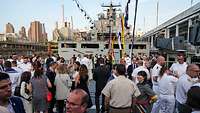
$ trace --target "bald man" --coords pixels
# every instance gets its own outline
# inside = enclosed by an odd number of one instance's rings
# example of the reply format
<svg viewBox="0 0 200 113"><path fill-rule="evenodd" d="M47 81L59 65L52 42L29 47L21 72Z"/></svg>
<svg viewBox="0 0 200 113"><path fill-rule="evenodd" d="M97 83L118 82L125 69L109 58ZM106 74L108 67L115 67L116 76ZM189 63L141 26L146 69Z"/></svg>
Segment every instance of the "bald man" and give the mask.
<svg viewBox="0 0 200 113"><path fill-rule="evenodd" d="M200 68L195 64L192 64L188 65L188 66L186 70L186 73L182 75L179 79L177 83L176 92L176 100L178 104L177 105L178 111L181 113L189 113L191 112L191 108L190 108L185 104L187 99L187 95L186 95L188 91L191 87L191 86L197 82L199 82L198 75L199 77Z"/></svg>
<svg viewBox="0 0 200 113"><path fill-rule="evenodd" d="M153 67L151 75L152 78L153 90L156 94L157 95L159 95L158 86L158 82L160 78L160 71L163 65L164 67L165 63L165 58L162 56L158 56L156 65ZM151 113L159 113L159 103L157 100L153 105L153 107Z"/></svg>
<svg viewBox="0 0 200 113"><path fill-rule="evenodd" d="M66 113L86 113L87 109L87 104L89 100L89 96L88 95L84 90L80 89L76 89L71 92L70 93L67 99L66 103L66 107L67 111Z"/></svg>
<svg viewBox="0 0 200 113"><path fill-rule="evenodd" d="M153 89L156 94L158 94L158 82L160 74L159 76L159 74L162 67L163 66L165 65L165 58L162 56L158 56L156 65L153 67L151 75L152 77Z"/></svg>

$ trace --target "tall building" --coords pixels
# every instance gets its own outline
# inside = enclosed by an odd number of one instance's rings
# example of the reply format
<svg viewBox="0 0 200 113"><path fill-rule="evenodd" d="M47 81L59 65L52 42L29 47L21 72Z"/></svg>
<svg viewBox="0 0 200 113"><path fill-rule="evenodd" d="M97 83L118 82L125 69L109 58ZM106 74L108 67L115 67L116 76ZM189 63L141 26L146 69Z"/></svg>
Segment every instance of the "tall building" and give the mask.
<svg viewBox="0 0 200 113"><path fill-rule="evenodd" d="M38 21L33 21L35 22L31 22L30 27L28 31L28 36L30 41L37 43L39 42L40 43L44 43L42 42L46 41L47 37L47 33L46 32L43 24Z"/></svg>
<svg viewBox="0 0 200 113"><path fill-rule="evenodd" d="M73 32L71 28L71 26L69 22L64 22L64 27L58 28L58 24L56 22L56 27L53 32L53 40L57 41L58 40L63 40L61 41L66 40L74 40L72 39L73 35L72 37L73 33L71 32Z"/></svg>
<svg viewBox="0 0 200 113"><path fill-rule="evenodd" d="M27 38L26 34L26 30L24 26L22 26L19 32L19 37L22 39L26 39Z"/></svg>
<svg viewBox="0 0 200 113"><path fill-rule="evenodd" d="M6 33L14 33L14 28L12 24L11 23L7 23L6 26L6 31L5 29Z"/></svg>
<svg viewBox="0 0 200 113"><path fill-rule="evenodd" d="M45 24L43 22L42 27L42 37L41 42L44 43L48 42L48 40L47 37L48 39L47 34L45 28Z"/></svg>

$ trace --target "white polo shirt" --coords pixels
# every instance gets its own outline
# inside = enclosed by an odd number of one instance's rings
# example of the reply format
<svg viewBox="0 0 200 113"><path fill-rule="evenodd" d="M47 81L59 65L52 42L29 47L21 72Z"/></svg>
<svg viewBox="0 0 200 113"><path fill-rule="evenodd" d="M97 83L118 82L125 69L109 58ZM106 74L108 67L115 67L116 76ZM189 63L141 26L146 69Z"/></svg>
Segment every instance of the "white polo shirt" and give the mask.
<svg viewBox="0 0 200 113"><path fill-rule="evenodd" d="M170 66L170 70L174 73L177 73L178 74L178 78L179 77L185 73L186 73L186 69L188 65L185 61L183 64L181 64L177 62L178 63L173 63L171 67Z"/></svg>
<svg viewBox="0 0 200 113"><path fill-rule="evenodd" d="M13 94L16 87L19 83L20 81L19 82L21 74L22 73L19 73L15 70L11 70L13 71L6 71L6 72L9 76L12 83L11 89L12 87L12 92Z"/></svg>
<svg viewBox="0 0 200 113"><path fill-rule="evenodd" d="M176 92L176 99L179 103L184 104L186 103L187 97L187 93L189 89L190 89L193 84L194 83L192 79L189 75L185 74L183 74L179 79L177 83Z"/></svg>
<svg viewBox="0 0 200 113"><path fill-rule="evenodd" d="M28 61L25 65L25 63L21 63L18 67L22 69L23 72L28 71L30 72L32 69L32 64L29 62Z"/></svg>
<svg viewBox="0 0 200 113"><path fill-rule="evenodd" d="M158 91L159 89L159 94L166 95L174 95L175 94L175 90L176 84L178 80L179 79L171 75L167 75L165 72L158 83L158 88L159 86Z"/></svg>
<svg viewBox="0 0 200 113"><path fill-rule="evenodd" d="M153 87L153 91L158 95L159 94L158 87L159 76L161 75L159 75L160 73L161 68L163 67L158 64L156 64L151 71L152 81ZM153 77L158 77L157 82L153 80Z"/></svg>
<svg viewBox="0 0 200 113"><path fill-rule="evenodd" d="M87 57L83 57L83 60L82 58L80 63L83 64L85 64L88 69L89 62L90 62L88 58Z"/></svg>

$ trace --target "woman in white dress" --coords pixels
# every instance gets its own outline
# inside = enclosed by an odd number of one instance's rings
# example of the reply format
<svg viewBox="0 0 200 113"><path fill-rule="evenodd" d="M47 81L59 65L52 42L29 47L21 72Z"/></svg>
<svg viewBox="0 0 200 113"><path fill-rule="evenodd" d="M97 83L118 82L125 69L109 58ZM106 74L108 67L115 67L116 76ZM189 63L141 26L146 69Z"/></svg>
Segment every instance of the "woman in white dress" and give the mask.
<svg viewBox="0 0 200 113"><path fill-rule="evenodd" d="M160 107L160 112L165 113L173 113L175 108L175 92L176 84L178 80L179 79L172 75L172 74L166 67L162 67L161 70L160 75L161 75L159 83L158 81L158 86L159 96L158 100Z"/></svg>

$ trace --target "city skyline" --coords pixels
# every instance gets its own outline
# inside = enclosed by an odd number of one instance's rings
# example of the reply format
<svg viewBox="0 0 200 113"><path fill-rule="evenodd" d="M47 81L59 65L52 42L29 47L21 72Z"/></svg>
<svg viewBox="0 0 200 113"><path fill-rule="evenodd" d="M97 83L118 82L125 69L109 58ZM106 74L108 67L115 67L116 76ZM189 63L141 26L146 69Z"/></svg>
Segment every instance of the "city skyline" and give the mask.
<svg viewBox="0 0 200 113"><path fill-rule="evenodd" d="M41 0L7 0L5 1L1 1L0 11L1 10L0 16L1 20L0 25L0 33L5 33L5 27L7 23L10 23L14 26L16 34L23 25L28 31L31 22L35 21L39 21L45 24L45 27L48 34L48 39L51 40L52 38L52 32L56 25L56 21L61 22L62 20L62 11L61 7L64 3L65 20L71 21L71 15L73 18L73 24L75 29L79 28L90 27L90 23L88 21L77 7L73 0L50 0L52 1L45 0L39 1ZM156 10L156 4L157 0L139 0L138 9L136 28L136 30L140 29L143 31L147 31L151 29L155 28L156 24ZM183 11L187 9L191 6L191 0L159 0L159 14L158 23L160 24L175 16ZM108 0L78 0L87 13L93 20L97 20L97 14L102 12L104 8L100 8L102 3L109 4ZM135 2L132 0L129 7L129 23L131 24L133 23L134 7ZM116 4L120 3L122 6L122 11L124 12L125 7L127 0L111 0ZM200 0L193 0L193 5L200 2Z"/></svg>

